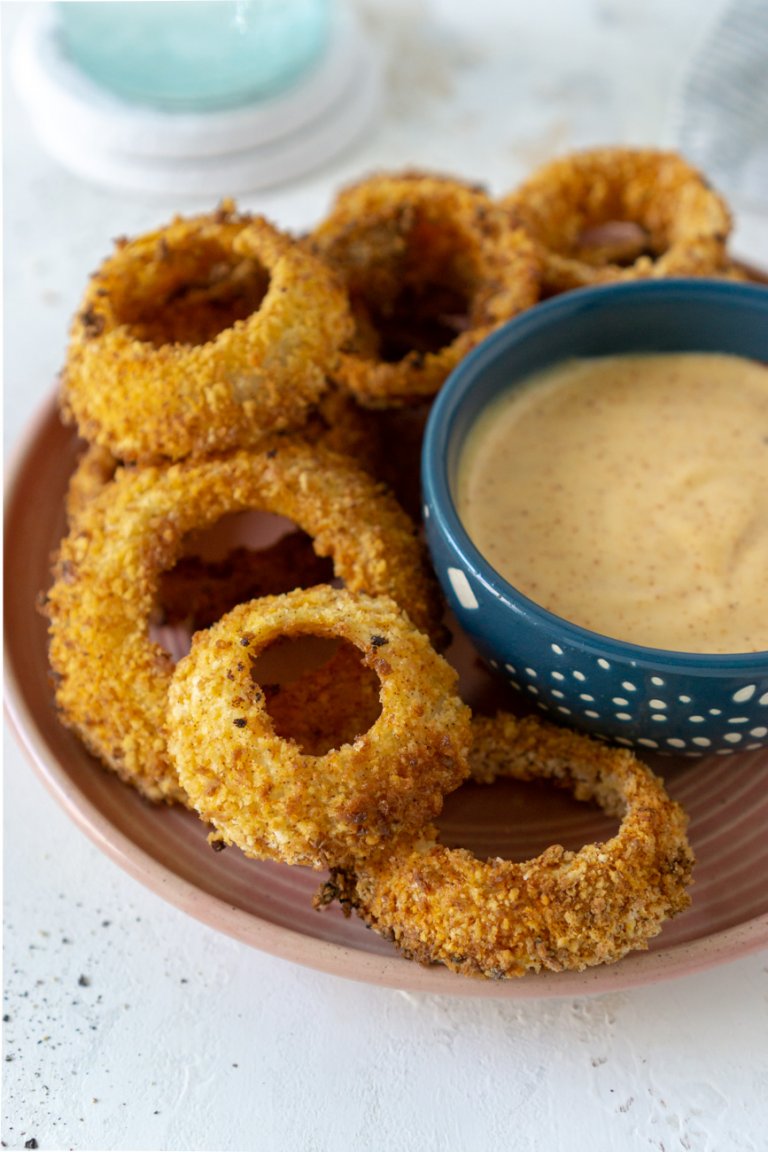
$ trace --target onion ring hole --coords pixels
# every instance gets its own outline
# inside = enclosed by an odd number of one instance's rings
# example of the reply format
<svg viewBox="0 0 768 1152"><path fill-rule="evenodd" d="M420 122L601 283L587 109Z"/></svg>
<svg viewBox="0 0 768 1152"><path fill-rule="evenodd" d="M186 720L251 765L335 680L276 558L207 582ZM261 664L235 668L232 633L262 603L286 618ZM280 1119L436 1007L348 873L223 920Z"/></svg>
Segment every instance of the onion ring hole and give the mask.
<svg viewBox="0 0 768 1152"><path fill-rule="evenodd" d="M374 671L363 664L359 650L348 641L309 635L276 640L253 661L252 676L264 693L266 707L277 735L286 740L292 740L303 754L321 756L365 734L382 712L379 691L380 682Z"/></svg>
<svg viewBox="0 0 768 1152"><path fill-rule="evenodd" d="M629 220L611 220L584 229L579 236L572 254L586 263L603 264L608 263L623 267L629 267L644 255L655 259L659 254L653 249L648 231L639 223Z"/></svg>
<svg viewBox="0 0 768 1152"><path fill-rule="evenodd" d="M426 355L439 352L453 342L458 334L469 327L475 268L463 256L467 238L446 218L439 228L427 213L414 209L404 213L389 239L389 248L379 253L378 267L365 269L365 275L351 263L347 270L352 305L360 306L374 332L378 344L377 357L387 363L397 363L411 353Z"/></svg>
<svg viewBox="0 0 768 1152"><path fill-rule="evenodd" d="M271 595L320 583L339 583L335 578L331 558L316 556L309 536L283 516L249 511L227 514L208 529L191 532L185 537L181 557L172 568L161 574L150 629L150 636L176 661L188 652L192 633L209 627L238 604L265 595Z"/></svg>
<svg viewBox="0 0 768 1152"><path fill-rule="evenodd" d="M112 303L116 324L127 324L135 338L158 347L168 344L203 345L238 321L244 320L258 310L269 288L271 274L254 258L239 256L214 238L199 238L194 246L172 247L160 239L157 246L161 256L151 274L140 279L130 277L116 278L112 290Z"/></svg>
<svg viewBox="0 0 768 1152"><path fill-rule="evenodd" d="M469 296L462 288L445 281L436 280L404 287L385 309L375 307L372 303L367 305L370 319L379 339L379 358L386 363L397 363L412 352L425 355L438 352L449 345L468 324ZM451 273L446 271L448 281Z"/></svg>
<svg viewBox="0 0 768 1152"><path fill-rule="evenodd" d="M221 517L216 523L205 529L192 531L186 535L183 548L184 555L195 555L207 561L222 561L234 549L241 547L257 550L271 546L287 534L296 530L296 525L286 517L266 512L246 511L229 513Z"/></svg>
<svg viewBox="0 0 768 1152"><path fill-rule="evenodd" d="M569 791L557 787L550 782L536 780L522 781L501 777L489 784L468 780L445 798L443 810L434 822L439 830L440 843L450 848L464 848L482 860L501 859L518 862L534 859L555 843L570 851L578 851L587 844L603 842L615 836L619 828L619 818L608 815L595 804L576 800Z"/></svg>

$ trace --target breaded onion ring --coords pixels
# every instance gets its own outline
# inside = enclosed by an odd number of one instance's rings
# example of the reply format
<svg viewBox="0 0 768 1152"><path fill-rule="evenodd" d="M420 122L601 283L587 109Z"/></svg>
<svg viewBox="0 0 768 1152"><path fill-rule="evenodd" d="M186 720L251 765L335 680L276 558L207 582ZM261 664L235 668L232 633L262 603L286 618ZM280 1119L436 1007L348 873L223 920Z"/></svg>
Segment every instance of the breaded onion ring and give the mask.
<svg viewBox="0 0 768 1152"><path fill-rule="evenodd" d="M549 295L578 287L636 278L715 275L726 265L726 245L732 224L726 201L710 188L703 176L678 154L650 149L604 148L568 154L543 165L502 201L515 223L523 227L539 246L543 263L544 293Z"/></svg>
<svg viewBox="0 0 768 1152"><path fill-rule="evenodd" d="M317 554L332 557L335 575L354 591L388 595L405 608L417 626L439 635L441 605L437 587L412 522L386 490L345 458L297 439L275 437L260 449L169 466L120 470L102 494L84 508L59 549L46 608L50 621L50 663L57 681L56 698L62 722L79 734L87 747L109 767L152 799L185 799L166 756L165 721L167 689L173 667L170 655L150 639L149 628L161 576L182 554L187 533L208 528L226 514L246 510L269 511L289 518L312 537Z"/></svg>
<svg viewBox="0 0 768 1152"><path fill-rule="evenodd" d="M539 268L532 244L481 189L446 177L407 172L377 175L343 190L308 240L309 247L338 272L346 284L357 324L356 334L339 361L335 377L364 404L374 407L415 402L435 394L456 364L496 326L539 300Z"/></svg>
<svg viewBox="0 0 768 1152"><path fill-rule="evenodd" d="M607 813L621 817L620 829L612 839L570 852L554 844L536 858L522 863L501 859L480 860L469 851L440 846L433 826L389 855L363 864L357 874L336 872L316 902L321 905L335 898L357 911L369 926L391 939L406 956L424 963L440 962L460 974L501 978L520 976L529 971L574 969L616 961L633 949L644 949L666 918L686 908L693 857L685 835L686 818L681 808L669 799L660 780L627 750L610 748L586 737L532 718L523 720L501 713L494 718L474 717L470 763L474 778L488 783L501 774L523 780L545 778L572 791L577 800L595 800Z"/></svg>
<svg viewBox="0 0 768 1152"><path fill-rule="evenodd" d="M121 461L175 459L255 444L264 433L302 424L308 409L322 395L340 343L350 335L351 321L345 294L329 269L264 218L237 215L229 201L216 214L176 219L165 228L122 243L91 279L74 323L60 392L64 417L75 422L84 439L107 448Z"/></svg>
<svg viewBox="0 0 768 1152"><path fill-rule="evenodd" d="M390 599L319 586L239 606L207 631L195 634L190 652L176 667L168 697L168 748L183 787L201 817L248 856L319 868L353 864L402 832L415 829L440 811L444 795L466 778L471 714L456 694L457 674ZM255 682L253 662L275 639L308 635L341 638L353 644L380 680L381 713L370 729L354 740L317 757L303 753L295 742L276 736L260 684Z"/></svg>

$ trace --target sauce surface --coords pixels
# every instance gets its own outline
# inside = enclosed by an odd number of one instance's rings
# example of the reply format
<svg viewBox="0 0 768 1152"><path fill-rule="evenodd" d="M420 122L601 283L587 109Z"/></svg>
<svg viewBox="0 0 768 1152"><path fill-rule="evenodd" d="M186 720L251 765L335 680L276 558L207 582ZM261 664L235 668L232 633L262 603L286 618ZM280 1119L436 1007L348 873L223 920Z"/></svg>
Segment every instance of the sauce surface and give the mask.
<svg viewBox="0 0 768 1152"><path fill-rule="evenodd" d="M504 394L483 412L470 433L460 461L457 498L458 512L474 545L503 577L535 602L570 621L613 638L675 651L730 653L768 650L768 366L738 357L704 352L626 355L564 362Z"/></svg>

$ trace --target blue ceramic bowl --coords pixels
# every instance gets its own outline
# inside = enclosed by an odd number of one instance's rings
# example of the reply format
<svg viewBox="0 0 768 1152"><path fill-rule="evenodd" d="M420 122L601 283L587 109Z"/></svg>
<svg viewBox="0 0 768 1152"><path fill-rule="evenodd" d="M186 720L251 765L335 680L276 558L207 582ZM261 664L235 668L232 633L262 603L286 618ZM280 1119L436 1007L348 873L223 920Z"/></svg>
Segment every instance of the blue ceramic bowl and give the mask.
<svg viewBox="0 0 768 1152"><path fill-rule="evenodd" d="M768 652L727 655L691 654L645 647L609 638L576 625L535 604L498 574L474 546L457 515L455 495L458 464L467 434L481 411L502 391L515 386L549 365L564 359L643 351L713 351L768 361L768 288L733 282L702 280L663 280L626 283L566 293L523 313L477 347L450 376L434 403L426 429L422 460L425 527L434 566L454 614L483 657L516 688L555 718L624 744L691 756L749 750L768 746Z"/></svg>

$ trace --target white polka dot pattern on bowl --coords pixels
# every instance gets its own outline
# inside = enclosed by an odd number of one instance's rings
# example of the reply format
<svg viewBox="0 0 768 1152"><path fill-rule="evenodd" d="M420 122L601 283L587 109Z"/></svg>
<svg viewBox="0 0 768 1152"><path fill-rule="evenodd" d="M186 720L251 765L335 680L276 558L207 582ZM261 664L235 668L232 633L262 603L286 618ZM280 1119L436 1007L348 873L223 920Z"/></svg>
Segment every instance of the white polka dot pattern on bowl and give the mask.
<svg viewBox="0 0 768 1152"><path fill-rule="evenodd" d="M699 679L686 673L644 674L634 661L569 651L560 643L552 641L543 647L500 655L498 660L488 659L492 667L502 672L513 689L527 693L540 709L558 715L571 717L595 735L628 745L693 756L756 750L768 744L768 691L763 683L751 681L734 689L729 695L719 694L707 677ZM457 600L459 609L482 617L486 590L482 584L473 585L463 568L445 566L445 583ZM489 646L498 652L497 636Z"/></svg>
<svg viewBox="0 0 768 1152"><path fill-rule="evenodd" d="M466 575L460 568L448 567L447 573L451 586L461 607L468 610L476 610L479 606L477 599Z"/></svg>
<svg viewBox="0 0 768 1152"><path fill-rule="evenodd" d="M745 684L729 695L732 705L742 705L742 710L707 707L707 680L697 706L697 698L686 680L687 691L677 693L674 673L665 678L657 675L619 681L607 674L616 671L605 657L591 658L579 653L580 667L570 667L572 657L560 644L549 645L552 655L537 668L531 663L522 668L513 684L536 696L538 706L555 714L573 715L576 720L582 717L596 734L609 732L612 739L622 744L696 757L716 752L720 754L761 748L768 735L768 691L757 697L758 684ZM642 735L632 738L632 726L647 722L660 729L658 737ZM630 730L629 738L620 732L624 724ZM563 667L552 667L553 659ZM765 724L760 713L765 708Z"/></svg>

